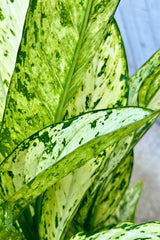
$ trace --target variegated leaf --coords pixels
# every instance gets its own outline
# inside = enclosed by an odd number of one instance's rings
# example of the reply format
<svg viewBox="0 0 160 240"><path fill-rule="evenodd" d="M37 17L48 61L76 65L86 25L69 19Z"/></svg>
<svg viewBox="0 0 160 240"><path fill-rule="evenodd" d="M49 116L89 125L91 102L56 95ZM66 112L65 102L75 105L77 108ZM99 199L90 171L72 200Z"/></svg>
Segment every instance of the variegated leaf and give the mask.
<svg viewBox="0 0 160 240"><path fill-rule="evenodd" d="M128 155L129 156L121 160L121 162L115 170L104 180L103 184L100 185L100 189L98 190L96 194L97 194L95 201L92 206L91 209L90 213L87 220L86 221L86 225L88 225L88 230L91 231L95 231L105 226L107 221L112 215L113 214L125 191L129 184L133 163L133 153Z"/></svg>
<svg viewBox="0 0 160 240"><path fill-rule="evenodd" d="M128 188L118 206L115 212L109 220L104 224L108 225L119 224L119 223L128 221L129 222L134 222L135 217L135 213L138 202L142 192L143 186L143 182L139 182L135 184L135 185Z"/></svg>
<svg viewBox="0 0 160 240"><path fill-rule="evenodd" d="M159 60L159 65L145 78L139 90L138 99L138 105L144 107L150 108L151 109L156 110L160 109L160 62Z"/></svg>
<svg viewBox="0 0 160 240"><path fill-rule="evenodd" d="M154 108L152 109L159 109L159 100L157 95L154 94L158 92L159 92L159 78L157 72L159 72L160 58L160 50L158 50L139 70L129 79L129 100L128 105L131 106L138 106L138 97L141 86L143 86L142 87L139 99L139 103L140 107L142 105L144 106L144 99L150 90L153 88L152 93L149 94L149 98L146 98L147 102L145 104L146 107L148 105L150 101L154 101L151 106ZM156 78L156 80L155 81L152 79ZM147 87L149 87L148 89L147 91ZM144 93L144 97L143 95ZM141 102L142 99L142 103Z"/></svg>
<svg viewBox="0 0 160 240"><path fill-rule="evenodd" d="M13 208L15 215L35 198L42 193L49 187L69 173L92 159L96 160L97 156L109 147L116 143L121 139L135 132L139 128L144 125L153 118L156 118L159 112L154 113L149 110L138 108L121 108L123 109L102 110L88 113L49 127L37 133L26 140L16 148L16 150L0 165L1 179L1 194L4 200L0 203L9 202Z"/></svg>
<svg viewBox="0 0 160 240"><path fill-rule="evenodd" d="M0 207L0 239L5 240L5 239L10 240L25 240L25 239L22 232L19 232L13 225L13 218L11 210L9 206L5 205L4 207Z"/></svg>
<svg viewBox="0 0 160 240"><path fill-rule="evenodd" d="M3 82L1 77L1 73L0 76L0 129L1 127L1 126L3 115L4 110L5 106L5 104L6 96L4 87Z"/></svg>
<svg viewBox="0 0 160 240"><path fill-rule="evenodd" d="M75 236L74 236L69 240L109 240L107 239L116 240L116 239L123 240L133 240L148 239L159 240L160 238L160 222L153 222L142 224L137 224L129 223L125 222L127 223L122 223L111 229L110 230L102 231L93 235L92 235L88 233L80 233Z"/></svg>
<svg viewBox="0 0 160 240"><path fill-rule="evenodd" d="M38 1L31 0L29 6L25 23L22 39L18 53L15 69L9 91L3 124L0 139L1 149L1 161L22 141L37 131L55 122L63 120L63 109L65 104L73 97L85 74L100 44L105 33L107 23L115 11L118 4L119 0L113 0L112 2L108 0L103 1L97 0L93 1L87 0L82 1L62 0L36 0Z"/></svg>
<svg viewBox="0 0 160 240"><path fill-rule="evenodd" d="M0 71L2 78L3 84L5 89L5 93L7 93L12 74L15 66L16 57L20 41L21 40L22 30L24 22L25 14L28 6L29 0L22 0L24 1L18 0L14 1L14 0L10 1L6 0L0 0ZM1 94L0 97L1 99Z"/></svg>
<svg viewBox="0 0 160 240"><path fill-rule="evenodd" d="M127 82L128 74L128 70L125 52L123 44L119 30L115 20L113 19L107 26L107 31L102 42L91 63L76 94L73 98L65 108L65 117L69 118L69 117L78 115L79 114L91 110L107 108L123 106L127 106L128 94L128 86Z"/></svg>
<svg viewBox="0 0 160 240"><path fill-rule="evenodd" d="M69 104L69 106L65 105L67 110L65 116L67 118L95 108L104 108L127 104L127 97L128 87L126 81L126 76L128 76L126 59L122 41L118 28L115 21L108 24L107 33L98 50L95 56L77 93ZM39 226L40 230L40 234L42 238L49 237L51 240L53 232L57 239L62 239L68 226L72 219L84 195L92 184L94 180L98 178L98 176L104 167L104 165L108 158L109 154L109 150L107 150L108 154L104 153L97 157L98 165L92 160L73 173L67 176L46 192L42 204L42 209L39 216L41 219ZM57 228L55 220L57 215L60 220ZM108 170L113 171L114 162L114 160ZM115 160L115 165L119 163L120 158ZM110 153L114 151L115 145L110 149ZM132 139L129 137L128 142ZM123 147L123 155L125 153ZM49 226L46 230L45 226ZM97 105L95 104L97 98Z"/></svg>
<svg viewBox="0 0 160 240"><path fill-rule="evenodd" d="M88 217L88 213L90 213L98 195L101 195L103 199L103 194L105 190L103 188L104 185L106 185L113 180L114 173L115 173L120 166L121 169L121 163L123 166L123 162L126 161L125 158L128 154L131 148L132 143L133 139L134 133L129 136L129 135L125 138L124 138L117 143L115 148L112 152L109 158L105 157L105 164L103 170L104 171L99 171L99 175L95 180L86 193L82 202L72 222L69 227L66 237L67 240L69 235L70 236L71 236L76 233L85 229L87 230L88 229L92 227L89 224ZM102 218L107 219L111 217L111 213L109 209L107 213L107 210L105 215L104 217L102 213ZM116 208L121 198L120 196L115 203L111 210L113 212ZM117 191L117 195L122 196L123 194L123 189L120 189ZM105 204L109 204L110 198L108 198L108 203ZM128 177L130 174L130 172L128 172ZM103 191L100 191L100 187L101 189Z"/></svg>

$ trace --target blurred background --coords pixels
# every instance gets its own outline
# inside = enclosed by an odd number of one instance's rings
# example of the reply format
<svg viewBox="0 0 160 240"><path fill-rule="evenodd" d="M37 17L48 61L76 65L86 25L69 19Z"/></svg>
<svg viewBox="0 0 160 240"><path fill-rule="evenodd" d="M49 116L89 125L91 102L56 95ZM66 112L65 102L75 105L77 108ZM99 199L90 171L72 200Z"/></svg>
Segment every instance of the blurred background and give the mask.
<svg viewBox="0 0 160 240"><path fill-rule="evenodd" d="M121 0L121 1L116 12L115 17L118 23L122 36L126 50L127 60L128 58L129 72L131 77L160 47L160 0L142 0L138 1L132 0ZM139 223L150 221L160 220L160 117L149 131L137 145L134 152L135 156L134 168L131 180L131 185L141 180L145 181L144 182L144 187L141 198L138 205L136 215L135 221Z"/></svg>

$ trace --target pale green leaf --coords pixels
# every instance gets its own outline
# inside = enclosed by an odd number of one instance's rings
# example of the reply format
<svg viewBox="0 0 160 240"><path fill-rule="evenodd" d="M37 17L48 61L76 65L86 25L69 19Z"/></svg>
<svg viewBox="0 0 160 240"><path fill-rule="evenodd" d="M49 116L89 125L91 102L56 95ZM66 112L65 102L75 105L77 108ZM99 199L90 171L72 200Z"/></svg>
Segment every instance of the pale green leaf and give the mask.
<svg viewBox="0 0 160 240"><path fill-rule="evenodd" d="M106 222L106 225L110 225L117 224L119 223L128 221L129 222L134 222L135 217L135 213L138 202L142 192L143 186L143 182L139 182L133 186L129 187L125 193L117 208L115 212L109 220L109 221Z"/></svg>
<svg viewBox="0 0 160 240"><path fill-rule="evenodd" d="M62 115L64 106L74 95L84 76L104 36L107 27L107 23L113 15L120 0L115 0L111 1L107 0L103 1L97 0L93 1L87 0L82 1L62 0L56 0L52 1L44 0L31 0L29 6L25 23L22 39L18 53L15 69L10 86L2 129L0 138L1 150L1 159L3 159L22 141L37 131L55 122L61 121L64 116Z"/></svg>
<svg viewBox="0 0 160 240"><path fill-rule="evenodd" d="M155 101L151 105L153 109L159 109L159 100L156 94L154 93L158 92L157 94L159 95L159 76L158 76L160 61L160 50L158 50L139 70L129 79L129 100L128 105L131 106L138 106L138 97L141 86L142 86L141 92L140 94L139 105L146 106L148 105L150 101ZM151 92L148 97L146 96L150 90ZM156 80L153 79L156 78ZM144 101L146 100L147 102Z"/></svg>
<svg viewBox="0 0 160 240"><path fill-rule="evenodd" d="M66 108L67 110L65 116L67 118L89 110L100 108L104 108L127 104L127 99L128 87L126 81L126 76L128 76L125 54L121 37L115 21L108 23L107 32L90 66L78 91L72 100ZM52 234L56 235L56 239L62 239L68 226L72 219L84 195L89 188L100 173L104 167L104 165L108 158L109 154L113 151L116 146L112 146L111 148L99 156L97 156L98 165L93 159L79 169L67 176L47 191L43 197L42 207L39 218L41 218L39 225L41 238L47 237L52 240ZM109 168L111 172L113 169L114 160ZM58 228L55 220L59 221ZM118 159L116 159L116 163L118 166ZM94 103L97 102L97 105ZM46 230L46 226L48 226ZM124 154L124 147L123 152Z"/></svg>
<svg viewBox="0 0 160 240"><path fill-rule="evenodd" d="M16 214L27 205L36 197L43 192L49 187L68 174L72 171L94 158L96 160L97 156L109 147L116 143L121 139L133 133L142 126L152 119L157 117L159 112L154 113L150 110L138 108L124 108L120 109L113 109L90 112L80 116L46 128L27 139L21 144L15 150L0 166L1 178L1 194L4 200L8 202L9 201L15 213Z"/></svg>
<svg viewBox="0 0 160 240"><path fill-rule="evenodd" d="M160 222L153 222L142 224L137 224L129 223L125 222L127 223L122 223L111 229L110 230L102 231L93 235L92 235L88 233L80 233L75 236L74 236L69 240L110 240L108 239L114 240L118 239L119 240L133 240L148 239L159 240L160 238Z"/></svg>
<svg viewBox="0 0 160 240"><path fill-rule="evenodd" d="M26 12L28 6L29 0L22 0L24 1L18 0L14 1L14 0L10 1L6 0L0 0L0 71L2 78L3 84L5 89L5 93L7 93L12 74L15 66L16 57L19 45L21 38L23 25ZM0 97L1 99L1 94Z"/></svg>

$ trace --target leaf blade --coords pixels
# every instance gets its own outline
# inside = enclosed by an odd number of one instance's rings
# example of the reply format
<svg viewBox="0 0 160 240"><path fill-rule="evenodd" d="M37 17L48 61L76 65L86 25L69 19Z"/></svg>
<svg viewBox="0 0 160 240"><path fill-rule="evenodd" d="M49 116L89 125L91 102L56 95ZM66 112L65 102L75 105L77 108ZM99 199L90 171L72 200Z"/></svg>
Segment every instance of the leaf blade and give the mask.
<svg viewBox="0 0 160 240"><path fill-rule="evenodd" d="M18 211L32 201L36 197L57 181L97 155L109 146L113 144L121 138L126 136L127 133L131 133L143 125L149 120L155 118L160 113L153 113L150 111L145 109L129 108L123 108L118 110L113 109L111 114L110 110L104 110L87 113L77 118L72 119L72 121L69 120L48 128L52 132L49 139L45 129L28 139L23 143L12 153L10 157L3 162L0 167L1 171L1 193L4 200L9 202L14 205L14 212ZM70 141L64 151L64 147L62 139L62 135L66 138L66 142ZM85 138L85 142L81 143L79 142L84 133ZM98 122L94 129L92 123L96 120ZM56 138L57 140L57 145L55 145L55 134L57 134ZM107 124L102 125L105 118L105 116ZM88 155L84 157L85 151L88 151ZM110 138L110 141L106 142L106 138ZM97 138L97 129L100 135ZM137 116L137 122L135 122L135 116ZM79 130L77 133L77 124ZM52 136L54 141L51 142ZM105 131L105 135L101 132ZM57 131L61 129L64 131ZM125 116L127 113L127 119ZM32 166L30 163L32 160ZM129 114L129 110L130 109L130 116ZM87 120L88 124L86 125Z"/></svg>

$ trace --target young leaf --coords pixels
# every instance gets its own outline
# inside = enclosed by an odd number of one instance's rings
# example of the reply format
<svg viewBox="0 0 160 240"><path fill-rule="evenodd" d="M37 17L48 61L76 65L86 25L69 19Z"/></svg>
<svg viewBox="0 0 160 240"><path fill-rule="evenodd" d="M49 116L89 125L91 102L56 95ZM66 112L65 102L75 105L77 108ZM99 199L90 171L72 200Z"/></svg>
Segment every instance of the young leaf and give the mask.
<svg viewBox="0 0 160 240"><path fill-rule="evenodd" d="M16 57L21 37L22 33L22 29L24 21L26 11L28 6L29 0L22 0L24 1L18 0L14 1L14 0L10 1L4 0L0 2L0 72L2 76L2 81L4 86L5 92L6 93L7 93L12 74L15 66Z"/></svg>
<svg viewBox="0 0 160 240"><path fill-rule="evenodd" d="M150 88L148 88L147 93L143 92L143 90L141 90L140 96L139 103L140 106L144 104L144 103L143 99L141 104L141 99L145 98L146 95L153 87L152 94L149 95L149 99L145 99L148 101L145 104L145 106L148 105L152 98L156 97L156 101L157 100L159 100L157 97L158 96L154 96L157 91L159 91L159 84L154 84L157 83L157 79L154 83L153 79L154 79L154 77L158 78L158 76L157 72L159 68L160 60L160 50L159 50L139 69L129 80L129 100L128 105L131 106L138 106L138 96L141 86L143 86L142 89L145 88L144 89L150 86ZM155 108L153 104L153 109L156 108L157 110L157 105L159 106L155 100ZM151 85L152 83L153 82L153 86ZM144 85L148 84L147 85L147 86ZM144 97L143 95L144 93ZM153 93L153 97L152 95Z"/></svg>
<svg viewBox="0 0 160 240"><path fill-rule="evenodd" d="M52 1L44 0L31 0L29 6L25 23L22 39L18 53L16 64L11 83L7 101L0 139L1 149L1 161L22 141L37 131L55 122L61 121L64 116L62 115L64 106L74 95L84 76L92 59L102 40L105 33L106 27L109 20L113 15L120 0L107 1L103 1L98 0L94 1L86 0L82 1L62 0L56 0Z"/></svg>
<svg viewBox="0 0 160 240"><path fill-rule="evenodd" d="M138 108L123 108L121 109L113 109L89 112L83 115L46 128L27 139L15 149L15 151L0 165L1 179L1 194L5 202L9 201L15 213L15 215L35 198L42 193L49 187L77 168L94 158L95 160L98 155L124 137L133 133L147 122L154 118L156 118L159 112L154 113L150 110ZM64 141L66 142L64 147Z"/></svg>
<svg viewBox="0 0 160 240"><path fill-rule="evenodd" d="M93 235L86 233L80 233L75 236L74 236L69 240L103 240L110 239L114 240L119 239L119 240L128 239L126 240L133 239L151 239L156 240L160 239L160 222L153 222L142 224L137 224L129 223L125 222L127 223L122 223L111 229L110 230L102 231Z"/></svg>
<svg viewBox="0 0 160 240"><path fill-rule="evenodd" d="M128 221L129 222L134 222L135 216L136 207L142 192L143 186L143 182L139 182L135 184L135 185L128 188L123 197L115 212L106 224L106 226L108 225L119 224L119 223Z"/></svg>

